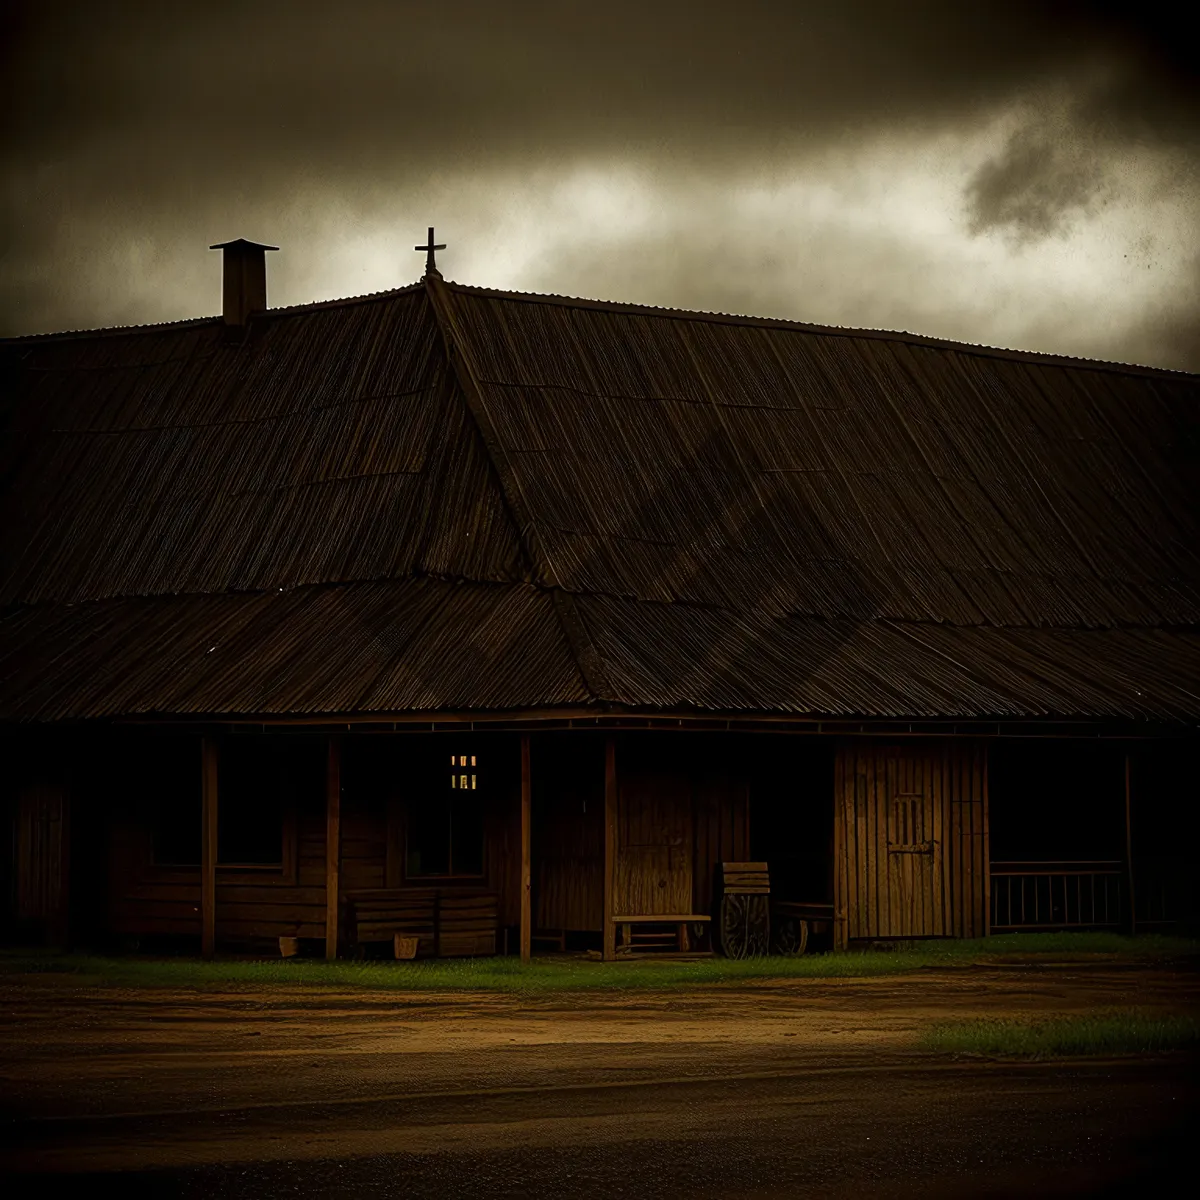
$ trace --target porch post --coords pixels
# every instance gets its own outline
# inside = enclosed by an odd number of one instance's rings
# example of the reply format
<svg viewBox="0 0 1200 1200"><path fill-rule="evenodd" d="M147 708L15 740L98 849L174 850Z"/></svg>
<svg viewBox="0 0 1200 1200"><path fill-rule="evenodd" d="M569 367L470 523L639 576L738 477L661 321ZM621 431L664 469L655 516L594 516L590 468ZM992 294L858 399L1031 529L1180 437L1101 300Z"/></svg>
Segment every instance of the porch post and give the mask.
<svg viewBox="0 0 1200 1200"><path fill-rule="evenodd" d="M832 944L835 951L845 951L848 947L848 882L844 875L846 860L846 842L843 827L844 807L843 796L846 751L844 745L840 744L835 747L833 804L833 901Z"/></svg>
<svg viewBox="0 0 1200 1200"><path fill-rule="evenodd" d="M215 952L215 899L218 827L218 749L215 737L203 737L202 742L202 789L201 902L201 946L203 958L212 958Z"/></svg>
<svg viewBox="0 0 1200 1200"><path fill-rule="evenodd" d="M1131 823L1131 753L1126 749L1124 765L1125 803L1125 854L1127 870L1127 883L1129 898L1129 931L1131 936L1136 934L1136 916L1134 874L1132 854Z"/></svg>
<svg viewBox="0 0 1200 1200"><path fill-rule="evenodd" d="M531 956L532 934L531 894L531 791L530 738L528 733L521 735L521 809L520 813L521 829L520 958L522 963L529 963Z"/></svg>
<svg viewBox="0 0 1200 1200"><path fill-rule="evenodd" d="M615 736L610 734L606 740L605 753L604 869L604 888L603 959L615 960L614 887L615 862L617 845L617 783L615 749Z"/></svg>
<svg viewBox="0 0 1200 1200"><path fill-rule="evenodd" d="M336 959L338 951L339 908L341 761L341 738L332 734L328 739L326 781L326 882L325 948L327 959Z"/></svg>

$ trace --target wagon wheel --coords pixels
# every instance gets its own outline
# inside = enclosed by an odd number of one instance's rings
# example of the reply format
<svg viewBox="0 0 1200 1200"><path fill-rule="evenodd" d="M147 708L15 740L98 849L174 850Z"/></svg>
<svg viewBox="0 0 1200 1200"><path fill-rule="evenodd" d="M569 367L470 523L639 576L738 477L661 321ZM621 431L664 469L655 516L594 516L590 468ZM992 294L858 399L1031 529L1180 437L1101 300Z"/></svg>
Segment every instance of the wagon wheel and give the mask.
<svg viewBox="0 0 1200 1200"><path fill-rule="evenodd" d="M722 897L719 929L720 949L725 956L735 959L767 955L769 942L769 918L768 899L767 895L727 893Z"/></svg>
<svg viewBox="0 0 1200 1200"><path fill-rule="evenodd" d="M806 950L809 933L808 920L786 916L777 919L773 930L776 952L782 955L795 956L803 955Z"/></svg>

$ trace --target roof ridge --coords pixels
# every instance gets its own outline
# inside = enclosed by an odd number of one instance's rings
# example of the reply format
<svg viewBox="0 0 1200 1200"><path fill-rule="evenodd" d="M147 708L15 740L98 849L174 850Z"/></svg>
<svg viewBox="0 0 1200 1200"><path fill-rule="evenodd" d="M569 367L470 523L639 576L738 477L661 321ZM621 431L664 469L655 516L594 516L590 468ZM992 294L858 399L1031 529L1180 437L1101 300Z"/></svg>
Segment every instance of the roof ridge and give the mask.
<svg viewBox="0 0 1200 1200"><path fill-rule="evenodd" d="M547 293L511 291L481 287L443 279L444 286L456 292L526 303L539 303L612 312L625 312L671 319L685 319L707 323L742 325L759 328L777 328L823 335L896 341L1010 360L1095 370L1110 370L1187 380L1200 378L1200 374L1164 367L1080 357L958 341L905 331L825 325L782 318L702 310L693 310Z"/></svg>
<svg viewBox="0 0 1200 1200"><path fill-rule="evenodd" d="M1082 357L965 342L907 331L826 325L783 318L705 310L696 310L550 293L527 292L490 288L439 279L448 291L525 303L544 304L712 323L787 330L821 335L891 341L1011 361L1184 380L1200 380L1200 373L1142 364ZM60 339L112 336L221 324L220 315L153 323L55 331L0 338L0 346ZM394 289L267 309L252 316L267 319L380 301L417 291L425 285L423 280Z"/></svg>

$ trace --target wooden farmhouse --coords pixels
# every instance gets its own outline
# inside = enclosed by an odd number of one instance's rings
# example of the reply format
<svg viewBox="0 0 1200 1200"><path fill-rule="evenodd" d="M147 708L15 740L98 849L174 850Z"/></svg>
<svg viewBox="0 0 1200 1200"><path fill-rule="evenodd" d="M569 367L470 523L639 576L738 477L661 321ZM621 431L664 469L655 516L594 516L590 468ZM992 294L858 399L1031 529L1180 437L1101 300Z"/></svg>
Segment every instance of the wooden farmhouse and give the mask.
<svg viewBox="0 0 1200 1200"><path fill-rule="evenodd" d="M915 336L485 290L444 281L431 262L420 284L357 299L268 310L264 246L226 243L224 316L161 325L10 339L0 344L0 734L4 738L4 939L159 951L435 955L792 949L932 937L973 937L1019 929L1175 927L1194 920L1200 691L1200 376L984 348Z"/></svg>

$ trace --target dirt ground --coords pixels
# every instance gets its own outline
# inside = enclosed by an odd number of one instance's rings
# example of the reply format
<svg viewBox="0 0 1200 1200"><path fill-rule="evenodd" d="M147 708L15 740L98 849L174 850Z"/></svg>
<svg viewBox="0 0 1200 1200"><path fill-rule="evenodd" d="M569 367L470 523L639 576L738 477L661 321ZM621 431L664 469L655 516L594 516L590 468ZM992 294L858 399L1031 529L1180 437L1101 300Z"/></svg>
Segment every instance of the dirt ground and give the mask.
<svg viewBox="0 0 1200 1200"><path fill-rule="evenodd" d="M84 986L62 977L27 976L0 983L0 1113L3 1123L0 1163L12 1183L42 1197L52 1180L78 1187L120 1171L125 1195L284 1196L685 1196L1117 1194L1112 1188L1144 1189L1177 1151L1198 1110L1192 1063L1178 1059L1004 1065L934 1056L915 1049L918 1031L933 1021L982 1016L1068 1014L1120 1007L1178 1013L1200 1010L1200 975L1194 965L1154 966L1100 960L931 970L878 978L774 981L625 994L613 991L532 997L471 993L414 994L317 988L130 990Z"/></svg>

